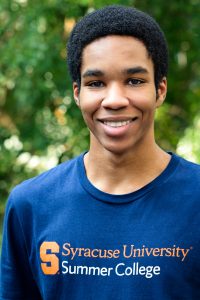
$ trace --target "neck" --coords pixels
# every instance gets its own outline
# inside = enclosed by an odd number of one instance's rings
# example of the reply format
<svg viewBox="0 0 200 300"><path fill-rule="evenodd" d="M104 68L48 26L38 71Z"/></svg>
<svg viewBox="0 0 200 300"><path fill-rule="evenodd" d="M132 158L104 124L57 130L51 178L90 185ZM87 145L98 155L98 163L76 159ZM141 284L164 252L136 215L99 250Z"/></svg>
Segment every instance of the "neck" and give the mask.
<svg viewBox="0 0 200 300"><path fill-rule="evenodd" d="M93 147L92 142L89 152L85 156L84 160L87 176L91 183L99 189L107 193L114 194L126 194L137 190L144 186L161 174L168 164L170 160L170 155L165 152L154 142L151 147L140 149L135 149L122 154L110 152L102 147Z"/></svg>

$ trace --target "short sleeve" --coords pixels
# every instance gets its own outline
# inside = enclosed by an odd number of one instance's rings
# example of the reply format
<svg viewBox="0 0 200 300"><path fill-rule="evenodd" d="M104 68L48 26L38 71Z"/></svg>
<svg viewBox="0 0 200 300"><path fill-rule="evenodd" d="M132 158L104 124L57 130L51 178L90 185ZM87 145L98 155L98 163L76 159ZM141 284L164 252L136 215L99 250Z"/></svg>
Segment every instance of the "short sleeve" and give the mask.
<svg viewBox="0 0 200 300"><path fill-rule="evenodd" d="M39 292L37 285L33 277L28 257L27 249L22 227L15 208L13 199L15 197L11 195L8 201L4 218L3 235L2 249L0 269L0 300L23 300L27 299L32 300L32 299L37 300L42 299Z"/></svg>

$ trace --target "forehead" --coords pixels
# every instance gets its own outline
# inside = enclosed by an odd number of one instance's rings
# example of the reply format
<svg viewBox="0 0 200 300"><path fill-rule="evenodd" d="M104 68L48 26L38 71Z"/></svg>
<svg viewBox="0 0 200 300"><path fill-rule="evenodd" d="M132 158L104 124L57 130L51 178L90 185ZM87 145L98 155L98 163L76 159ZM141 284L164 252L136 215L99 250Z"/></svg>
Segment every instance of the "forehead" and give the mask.
<svg viewBox="0 0 200 300"><path fill-rule="evenodd" d="M153 63L151 59L148 54L147 50L144 44L139 40L131 36L108 35L110 36L103 37L93 41L84 48L82 55L82 60L81 73L88 68L102 68L106 70L112 66L113 70L117 67L127 68L135 65L151 69L153 67Z"/></svg>

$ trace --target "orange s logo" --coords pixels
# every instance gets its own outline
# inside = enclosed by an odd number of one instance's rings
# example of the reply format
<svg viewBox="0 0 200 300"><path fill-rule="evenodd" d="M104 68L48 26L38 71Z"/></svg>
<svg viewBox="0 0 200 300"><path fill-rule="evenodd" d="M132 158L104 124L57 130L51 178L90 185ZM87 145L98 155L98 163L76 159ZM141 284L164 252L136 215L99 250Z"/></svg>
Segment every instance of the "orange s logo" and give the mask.
<svg viewBox="0 0 200 300"><path fill-rule="evenodd" d="M47 275L55 275L59 270L59 260L55 253L59 253L59 245L55 242L43 242L41 246L40 247L40 257L42 261L41 266L43 273Z"/></svg>

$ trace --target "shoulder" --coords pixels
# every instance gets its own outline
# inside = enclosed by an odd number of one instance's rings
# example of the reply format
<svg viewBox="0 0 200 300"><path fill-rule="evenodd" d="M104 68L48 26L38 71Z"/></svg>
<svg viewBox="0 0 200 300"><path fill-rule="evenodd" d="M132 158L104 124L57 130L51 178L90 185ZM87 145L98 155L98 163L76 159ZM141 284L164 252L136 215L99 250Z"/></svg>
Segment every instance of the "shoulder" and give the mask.
<svg viewBox="0 0 200 300"><path fill-rule="evenodd" d="M193 172L191 173L195 172L196 175L200 175L200 165L198 164L185 159L179 156L178 156L180 164L181 167L185 169L185 171L189 172Z"/></svg>
<svg viewBox="0 0 200 300"><path fill-rule="evenodd" d="M32 205L36 202L41 202L47 199L49 199L57 194L62 194L64 187L66 190L66 186L71 186L77 176L77 165L82 155L60 164L57 166L33 178L28 179L15 187L12 191L9 198L9 202L12 202L12 204L17 206L26 205Z"/></svg>
<svg viewBox="0 0 200 300"><path fill-rule="evenodd" d="M176 155L176 156L179 161L179 162L176 174L176 178L179 179L187 185L188 184L192 185L196 186L195 185L199 187L200 185L200 165L193 162L187 160L181 157Z"/></svg>

